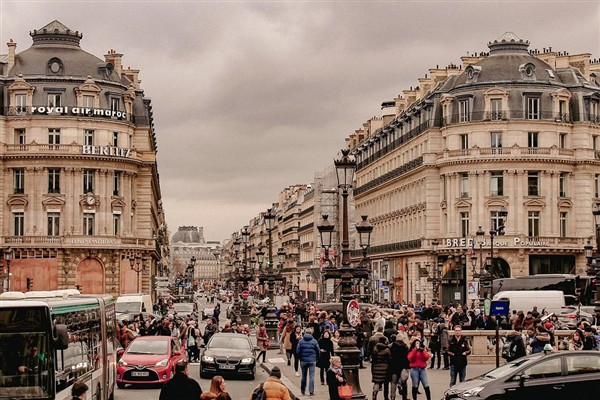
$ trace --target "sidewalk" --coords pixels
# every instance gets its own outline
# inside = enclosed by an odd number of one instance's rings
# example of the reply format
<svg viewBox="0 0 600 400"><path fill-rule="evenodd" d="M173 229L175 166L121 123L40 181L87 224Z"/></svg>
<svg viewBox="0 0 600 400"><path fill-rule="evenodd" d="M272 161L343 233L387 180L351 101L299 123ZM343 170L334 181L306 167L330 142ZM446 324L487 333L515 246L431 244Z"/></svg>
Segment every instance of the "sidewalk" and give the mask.
<svg viewBox="0 0 600 400"><path fill-rule="evenodd" d="M260 365L269 373L272 367L277 366L281 369L282 375L282 381L300 400L329 400L328 387L320 384L319 372L319 368L316 368L315 375L315 396L308 396L308 387L306 391L306 396L302 396L300 390L300 383L301 377L296 377L292 360L292 366L287 366L286 354L278 354L278 349L267 351L267 362ZM449 387L449 383L450 375L448 370L427 369L427 374L431 390L432 400L437 400L442 399L444 393ZM359 370L360 382L361 388L367 399L372 400L372 388L370 366L368 362L364 365L368 368ZM496 365L484 364L471 364L467 366L467 379L477 376L494 368ZM420 390L421 394L418 399L426 399L424 392L421 385ZM378 400L384 400L382 392L378 394ZM408 393L409 399L411 398L410 383L409 379L409 389ZM401 396L397 395L397 399L401 400Z"/></svg>

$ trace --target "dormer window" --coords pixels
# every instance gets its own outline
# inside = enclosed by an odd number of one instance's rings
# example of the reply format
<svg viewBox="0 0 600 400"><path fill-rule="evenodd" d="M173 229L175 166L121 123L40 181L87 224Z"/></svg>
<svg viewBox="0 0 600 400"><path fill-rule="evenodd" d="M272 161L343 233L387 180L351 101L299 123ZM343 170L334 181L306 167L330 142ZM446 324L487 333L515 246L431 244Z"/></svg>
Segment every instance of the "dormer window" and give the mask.
<svg viewBox="0 0 600 400"><path fill-rule="evenodd" d="M519 68L519 70L522 74L524 79L533 79L536 68L534 64L532 63L525 63L527 64L522 64Z"/></svg>
<svg viewBox="0 0 600 400"><path fill-rule="evenodd" d="M50 73L54 74L58 74L62 72L63 70L63 66L62 61L58 58L53 58L48 61L47 67Z"/></svg>
<svg viewBox="0 0 600 400"><path fill-rule="evenodd" d="M470 121L470 108L469 99L459 100L459 122L466 122Z"/></svg>

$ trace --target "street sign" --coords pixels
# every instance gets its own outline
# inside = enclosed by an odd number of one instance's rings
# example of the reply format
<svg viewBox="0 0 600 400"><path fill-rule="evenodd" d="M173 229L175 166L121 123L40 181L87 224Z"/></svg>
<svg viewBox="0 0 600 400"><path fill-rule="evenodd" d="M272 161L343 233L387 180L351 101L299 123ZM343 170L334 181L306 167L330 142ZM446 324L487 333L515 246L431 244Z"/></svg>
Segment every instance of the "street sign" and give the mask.
<svg viewBox="0 0 600 400"><path fill-rule="evenodd" d="M486 316L490 316L491 306L491 299L487 298L484 301L484 315Z"/></svg>
<svg viewBox="0 0 600 400"><path fill-rule="evenodd" d="M360 318L360 310L359 305L357 301L353 299L348 302L347 309L347 318L350 325L354 327L359 325L361 323Z"/></svg>
<svg viewBox="0 0 600 400"><path fill-rule="evenodd" d="M509 300L495 300L491 301L491 315L494 316L508 316L509 312L510 312L509 307Z"/></svg>
<svg viewBox="0 0 600 400"><path fill-rule="evenodd" d="M383 288L383 291L385 294L389 293L389 286L388 288L387 286Z"/></svg>
<svg viewBox="0 0 600 400"><path fill-rule="evenodd" d="M247 299L249 296L249 292L246 290L244 290L241 295L242 295L242 298Z"/></svg>

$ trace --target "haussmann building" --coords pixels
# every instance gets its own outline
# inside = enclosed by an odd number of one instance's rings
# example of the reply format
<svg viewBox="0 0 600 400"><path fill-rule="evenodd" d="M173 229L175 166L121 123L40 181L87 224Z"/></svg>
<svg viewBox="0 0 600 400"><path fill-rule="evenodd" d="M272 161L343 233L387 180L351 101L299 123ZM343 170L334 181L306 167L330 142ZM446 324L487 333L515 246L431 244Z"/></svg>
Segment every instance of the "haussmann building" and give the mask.
<svg viewBox="0 0 600 400"><path fill-rule="evenodd" d="M32 46L20 52L16 52L17 44L9 40L7 54L0 55L0 158L1 162L0 187L0 227L3 268L1 290L47 290L78 287L83 293L111 293L151 292L151 276L166 266L168 240L163 211L156 157L157 147L151 103L140 86L139 70L122 67L122 54L111 49L102 59L85 51L80 46L83 35L54 20L47 25L31 32Z"/></svg>

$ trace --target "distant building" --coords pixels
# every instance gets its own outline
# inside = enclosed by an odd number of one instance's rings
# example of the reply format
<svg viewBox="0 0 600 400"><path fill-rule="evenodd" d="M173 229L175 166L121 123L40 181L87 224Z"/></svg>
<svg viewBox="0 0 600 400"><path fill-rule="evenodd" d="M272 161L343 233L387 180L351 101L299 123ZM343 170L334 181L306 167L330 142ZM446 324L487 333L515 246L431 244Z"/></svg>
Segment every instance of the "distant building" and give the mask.
<svg viewBox="0 0 600 400"><path fill-rule="evenodd" d="M193 256L195 261L194 268L194 279L200 282L211 281L219 278L219 257L221 246L219 241L206 241L204 237L203 227L189 226L181 226L171 239L171 273L175 275L185 275L185 272Z"/></svg>

